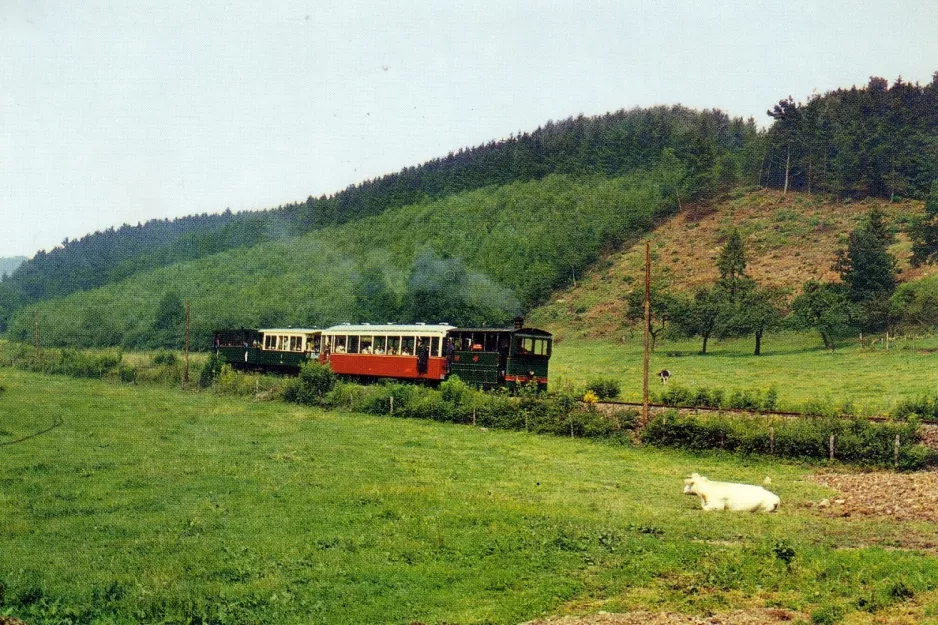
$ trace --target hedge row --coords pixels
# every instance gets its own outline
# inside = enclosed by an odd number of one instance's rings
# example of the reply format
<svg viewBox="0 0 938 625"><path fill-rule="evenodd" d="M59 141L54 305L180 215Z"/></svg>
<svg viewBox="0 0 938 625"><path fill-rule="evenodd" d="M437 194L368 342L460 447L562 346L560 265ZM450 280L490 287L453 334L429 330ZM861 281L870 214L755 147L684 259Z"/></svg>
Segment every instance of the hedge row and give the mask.
<svg viewBox="0 0 938 625"><path fill-rule="evenodd" d="M923 445L918 421L914 418L903 422L874 422L864 419L813 418L784 419L732 416L683 416L674 411L669 411L653 418L642 432L642 441L653 445L691 450L718 449L744 454L762 454L794 459L829 460L831 453L831 436L833 436L833 456L835 460L852 464L883 467L892 466L905 470L918 469L938 461L938 455ZM899 440L898 457L896 453L896 436Z"/></svg>
<svg viewBox="0 0 938 625"><path fill-rule="evenodd" d="M693 389L673 384L657 396L658 401L666 406L683 407L697 407L771 412L778 409L778 393L774 386L766 390L734 390L728 393L722 388L697 387Z"/></svg>
<svg viewBox="0 0 938 625"><path fill-rule="evenodd" d="M336 407L377 415L424 419L502 429L527 431L577 437L604 438L627 442L638 421L638 411L628 410L605 415L591 405L582 403L573 393L538 394L534 389L523 389L514 396L505 391L485 392L471 387L456 377L443 381L438 388L392 382L364 386L338 381L328 368L316 363L307 363L299 376L288 383L282 392L285 400L303 404Z"/></svg>

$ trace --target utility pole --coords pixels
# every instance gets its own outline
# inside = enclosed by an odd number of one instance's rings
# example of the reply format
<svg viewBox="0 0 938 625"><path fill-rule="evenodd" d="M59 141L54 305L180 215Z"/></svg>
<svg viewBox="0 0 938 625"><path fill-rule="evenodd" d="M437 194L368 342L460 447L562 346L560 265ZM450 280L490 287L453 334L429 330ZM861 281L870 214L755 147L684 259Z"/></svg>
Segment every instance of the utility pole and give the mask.
<svg viewBox="0 0 938 625"><path fill-rule="evenodd" d="M190 301L186 299L186 321L185 344L185 362L184 379L183 381L184 387L188 387L189 383L189 354L190 332Z"/></svg>
<svg viewBox="0 0 938 625"><path fill-rule="evenodd" d="M644 428L649 419L649 358L650 336L650 269L651 265L650 260L650 241L646 240L645 249L645 285L644 308L644 347L643 370L643 400L642 427Z"/></svg>

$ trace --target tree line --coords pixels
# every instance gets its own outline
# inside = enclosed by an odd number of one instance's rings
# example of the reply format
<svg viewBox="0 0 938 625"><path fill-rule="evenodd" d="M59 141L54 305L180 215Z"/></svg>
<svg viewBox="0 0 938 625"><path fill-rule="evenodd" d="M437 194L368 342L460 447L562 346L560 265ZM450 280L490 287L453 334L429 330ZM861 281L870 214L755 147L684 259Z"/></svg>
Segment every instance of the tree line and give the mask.
<svg viewBox="0 0 938 625"><path fill-rule="evenodd" d="M873 77L864 88L839 89L811 97L806 103L797 103L790 97L779 102L766 112L774 121L768 133L766 154L760 173L760 183L775 188L834 194L839 197L875 196L892 198L898 196L921 198L928 194L933 180L938 179L938 71L931 82L923 86L906 82L899 78L891 86L886 79Z"/></svg>

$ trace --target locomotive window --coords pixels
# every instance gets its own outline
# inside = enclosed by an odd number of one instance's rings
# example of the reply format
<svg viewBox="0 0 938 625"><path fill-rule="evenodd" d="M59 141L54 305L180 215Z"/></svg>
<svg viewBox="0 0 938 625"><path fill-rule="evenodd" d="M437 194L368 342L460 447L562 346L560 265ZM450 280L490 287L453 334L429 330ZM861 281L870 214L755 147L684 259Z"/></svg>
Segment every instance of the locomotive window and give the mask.
<svg viewBox="0 0 938 625"><path fill-rule="evenodd" d="M404 355L414 355L415 337L403 337L402 341L401 354Z"/></svg>
<svg viewBox="0 0 938 625"><path fill-rule="evenodd" d="M359 353L359 336L348 336L348 353L356 354Z"/></svg>
<svg viewBox="0 0 938 625"><path fill-rule="evenodd" d="M396 355L400 353L400 337L387 337L387 353L392 355Z"/></svg>
<svg viewBox="0 0 938 625"><path fill-rule="evenodd" d="M544 356L548 354L548 342L544 339L538 339L527 337L521 337L518 341L517 346L519 355L535 355Z"/></svg>
<svg viewBox="0 0 938 625"><path fill-rule="evenodd" d="M385 353L386 345L386 337L382 336L378 336L374 338L373 350L375 354L381 354Z"/></svg>
<svg viewBox="0 0 938 625"><path fill-rule="evenodd" d="M440 349L441 343L440 337L432 337L430 343L430 355L433 356L437 356L437 357L441 355Z"/></svg>

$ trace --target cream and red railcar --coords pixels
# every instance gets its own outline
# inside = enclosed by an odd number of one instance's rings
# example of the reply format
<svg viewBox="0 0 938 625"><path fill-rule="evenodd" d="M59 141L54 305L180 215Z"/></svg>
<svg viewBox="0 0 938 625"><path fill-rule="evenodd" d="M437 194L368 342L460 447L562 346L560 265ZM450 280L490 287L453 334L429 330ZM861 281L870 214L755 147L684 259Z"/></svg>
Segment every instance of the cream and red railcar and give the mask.
<svg viewBox="0 0 938 625"><path fill-rule="evenodd" d="M391 378L436 381L444 380L447 375L447 365L444 349L447 333L454 327L443 324L426 324L348 325L344 324L325 329L322 334L322 350L320 354L320 362L328 363L336 374L366 378Z"/></svg>

